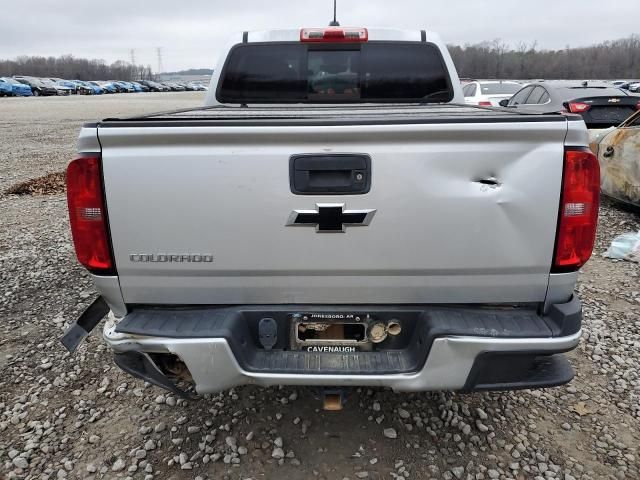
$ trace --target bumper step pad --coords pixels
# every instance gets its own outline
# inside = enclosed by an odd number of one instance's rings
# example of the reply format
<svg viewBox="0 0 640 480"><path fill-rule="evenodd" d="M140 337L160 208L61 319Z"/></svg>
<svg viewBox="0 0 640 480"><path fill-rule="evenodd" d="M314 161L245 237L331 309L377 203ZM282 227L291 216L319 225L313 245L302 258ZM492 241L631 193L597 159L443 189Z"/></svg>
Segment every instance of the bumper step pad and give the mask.
<svg viewBox="0 0 640 480"><path fill-rule="evenodd" d="M498 354L488 353L478 357L470 373L463 391L472 391L521 390L519 389L554 387L570 382L574 376L574 371L566 357L561 354L538 356L534 354Z"/></svg>

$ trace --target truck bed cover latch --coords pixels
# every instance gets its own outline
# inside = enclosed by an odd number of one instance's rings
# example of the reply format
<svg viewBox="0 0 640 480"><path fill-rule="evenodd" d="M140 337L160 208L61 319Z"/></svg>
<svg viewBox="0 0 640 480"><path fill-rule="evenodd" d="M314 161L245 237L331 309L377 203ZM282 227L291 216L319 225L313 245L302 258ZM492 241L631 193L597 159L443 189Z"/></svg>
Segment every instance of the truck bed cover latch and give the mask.
<svg viewBox="0 0 640 480"><path fill-rule="evenodd" d="M70 353L74 353L82 342L99 323L111 309L100 295L80 316L67 330L60 340L63 345Z"/></svg>

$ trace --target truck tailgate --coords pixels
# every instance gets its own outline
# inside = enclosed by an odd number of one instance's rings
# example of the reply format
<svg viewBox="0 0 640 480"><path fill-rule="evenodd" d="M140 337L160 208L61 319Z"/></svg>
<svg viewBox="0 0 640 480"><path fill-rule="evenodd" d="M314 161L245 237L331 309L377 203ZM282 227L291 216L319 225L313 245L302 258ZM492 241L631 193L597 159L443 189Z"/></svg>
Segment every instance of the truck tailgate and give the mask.
<svg viewBox="0 0 640 480"><path fill-rule="evenodd" d="M567 121L505 122L463 122L338 125L237 125L155 123L139 126L125 123L97 128L102 151L104 181L113 247L121 289L126 302L140 304L363 303L460 303L543 302L553 256ZM371 191L361 195L296 195L291 192L289 166L292 154L366 153L371 159ZM325 203L344 204L347 210L377 210L368 227L346 227L344 233L317 233L314 228L286 226L293 210L312 210ZM210 254L214 261L194 261Z"/></svg>

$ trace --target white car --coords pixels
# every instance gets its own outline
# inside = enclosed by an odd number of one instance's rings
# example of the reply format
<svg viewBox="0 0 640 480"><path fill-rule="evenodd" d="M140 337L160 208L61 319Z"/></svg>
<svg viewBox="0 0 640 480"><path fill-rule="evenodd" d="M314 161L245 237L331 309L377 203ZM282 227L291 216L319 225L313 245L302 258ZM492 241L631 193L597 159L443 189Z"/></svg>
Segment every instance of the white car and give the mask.
<svg viewBox="0 0 640 480"><path fill-rule="evenodd" d="M509 99L523 86L520 83L512 81L473 81L463 86L463 92L466 104L491 107L498 107L500 100Z"/></svg>

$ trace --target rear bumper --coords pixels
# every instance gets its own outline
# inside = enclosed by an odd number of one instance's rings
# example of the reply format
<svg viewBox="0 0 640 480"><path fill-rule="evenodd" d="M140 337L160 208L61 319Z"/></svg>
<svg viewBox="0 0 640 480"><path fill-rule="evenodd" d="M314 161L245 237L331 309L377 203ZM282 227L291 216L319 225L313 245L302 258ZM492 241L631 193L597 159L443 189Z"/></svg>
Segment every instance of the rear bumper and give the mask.
<svg viewBox="0 0 640 480"><path fill-rule="evenodd" d="M552 306L547 316L535 316L530 310L516 313L512 310L455 308L410 307L416 326L411 343L402 354L397 352L315 353L274 349L267 351L254 345L249 328L244 328L260 311L258 307L141 310L118 321L111 313L103 330L103 337L115 352L117 364L126 371L162 387L176 390L156 361L164 353L178 357L185 365L199 393L211 393L242 385L380 386L398 391L471 390L494 390L545 387L565 384L573 378L573 371L562 353L577 347L581 334L581 305L576 297L569 303ZM295 311L292 306L278 307L278 311ZM307 306L304 311L315 310Z"/></svg>

